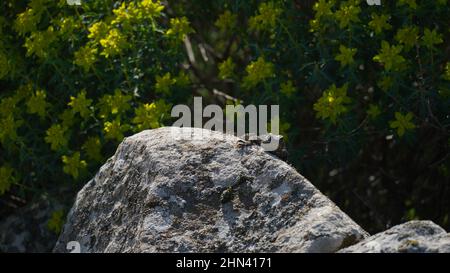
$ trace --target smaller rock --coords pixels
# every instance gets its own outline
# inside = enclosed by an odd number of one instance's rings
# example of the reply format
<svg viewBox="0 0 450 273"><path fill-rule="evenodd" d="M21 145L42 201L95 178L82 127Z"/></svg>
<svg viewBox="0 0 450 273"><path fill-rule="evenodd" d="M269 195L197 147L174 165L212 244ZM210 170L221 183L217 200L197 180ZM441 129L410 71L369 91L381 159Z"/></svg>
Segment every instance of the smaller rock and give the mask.
<svg viewBox="0 0 450 273"><path fill-rule="evenodd" d="M339 251L339 252L350 253L450 253L450 235L444 229L430 221L412 221L395 226L383 232L374 235L354 245Z"/></svg>

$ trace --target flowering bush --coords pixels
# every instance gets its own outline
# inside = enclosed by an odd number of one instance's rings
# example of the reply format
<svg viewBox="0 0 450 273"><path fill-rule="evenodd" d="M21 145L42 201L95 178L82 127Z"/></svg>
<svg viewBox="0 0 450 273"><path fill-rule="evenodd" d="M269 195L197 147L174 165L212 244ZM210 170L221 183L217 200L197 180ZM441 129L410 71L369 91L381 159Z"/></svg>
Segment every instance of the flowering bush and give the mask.
<svg viewBox="0 0 450 273"><path fill-rule="evenodd" d="M290 153L289 161L368 230L375 231L402 220L424 217L449 227L450 189L449 185L450 113L449 6L447 0L382 1L382 6L369 6L363 0L268 1L166 1L138 0L134 1L84 0L81 6L68 6L65 0L3 0L0 7L0 198L18 195L27 200L44 193L59 201L68 200L58 193L73 194L114 151L118 143L126 136L142 130L168 124L171 105L191 102L193 95L202 95L205 100L223 105L231 100L255 104L279 104L281 112L281 132L287 137Z"/></svg>
<svg viewBox="0 0 450 273"><path fill-rule="evenodd" d="M1 89L0 112L0 195L15 194L27 200L43 193L54 193L48 197L61 201L66 198L58 196L59 191L68 188L75 192L82 184L78 182L87 180L105 159L113 153L118 143L127 135L149 128L157 128L167 119L171 104L185 101L188 94L189 78L181 66L183 59L182 38L191 31L187 18L170 17L164 12L165 8L162 4L150 0L134 1L82 1L83 6L70 6L64 1L43 0L21 1L12 0L0 2L0 83ZM160 82L166 75L173 75L169 82Z"/></svg>

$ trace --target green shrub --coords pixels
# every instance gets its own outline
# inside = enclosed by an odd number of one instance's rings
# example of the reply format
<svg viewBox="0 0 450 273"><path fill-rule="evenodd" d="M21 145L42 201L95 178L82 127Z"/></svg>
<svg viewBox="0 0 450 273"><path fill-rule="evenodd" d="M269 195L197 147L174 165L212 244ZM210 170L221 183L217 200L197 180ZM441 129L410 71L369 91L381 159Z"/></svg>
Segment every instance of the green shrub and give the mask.
<svg viewBox="0 0 450 273"><path fill-rule="evenodd" d="M0 173L0 195L12 190L26 199L51 191L58 200L58 190L69 187L75 190L80 187L74 182L84 181L93 174L102 162L113 153L117 145L125 136L144 129L159 127L167 119L171 104L185 101L190 82L187 73L180 67L183 60L182 38L192 31L186 18L168 17L161 4L147 0L139 1L84 1L82 6L70 6L64 1L43 0L21 1L1 2L0 27L0 82L1 86L0 119Z"/></svg>
<svg viewBox="0 0 450 273"><path fill-rule="evenodd" d="M413 210L415 218L428 218L449 228L450 198L449 176L450 120L449 6L447 0L382 1L382 6L370 6L361 0L273 1L168 1L166 7L150 0L132 1L84 0L82 6L69 6L63 1L38 0L26 1L5 0L0 5L0 84L1 88L0 123L0 194L15 193L29 199L36 193L49 192L54 198L63 199L57 194L69 187L72 194L80 187L74 181L86 181L114 150L123 137L147 128L155 128L169 122L170 105L191 102L193 95L202 95L207 102L224 104L232 97L247 104L280 104L281 130L288 140L291 163L355 219L370 231L377 231L388 225L409 219Z"/></svg>

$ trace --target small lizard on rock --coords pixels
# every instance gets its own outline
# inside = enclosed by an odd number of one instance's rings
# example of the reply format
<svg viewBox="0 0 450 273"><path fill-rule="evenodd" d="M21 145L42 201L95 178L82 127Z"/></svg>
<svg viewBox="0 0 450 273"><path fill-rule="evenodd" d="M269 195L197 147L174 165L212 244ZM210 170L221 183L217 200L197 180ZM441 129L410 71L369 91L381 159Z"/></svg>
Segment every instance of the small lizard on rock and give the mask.
<svg viewBox="0 0 450 273"><path fill-rule="evenodd" d="M278 146L276 150L272 151L267 151L267 152L272 154L284 161L286 161L288 156L288 152L286 146L283 136L279 135L271 134L270 133L265 135L259 136L251 134L246 134L238 141L237 146L240 147L255 145L261 146L261 144L266 143L270 143L273 139L278 140Z"/></svg>

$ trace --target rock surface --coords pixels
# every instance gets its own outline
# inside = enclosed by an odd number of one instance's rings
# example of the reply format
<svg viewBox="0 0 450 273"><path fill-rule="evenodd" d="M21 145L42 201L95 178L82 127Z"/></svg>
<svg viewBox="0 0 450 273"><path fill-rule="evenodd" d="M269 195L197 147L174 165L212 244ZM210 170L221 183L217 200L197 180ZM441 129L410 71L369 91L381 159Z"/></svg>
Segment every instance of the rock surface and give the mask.
<svg viewBox="0 0 450 273"><path fill-rule="evenodd" d="M334 252L364 239L369 235L335 205L289 165L256 145L242 145L242 140L233 136L201 129L167 127L145 131L125 139L116 152L78 194L74 205L68 216L64 229L54 249L55 252L67 252L66 245L70 240L80 242L82 252Z"/></svg>
<svg viewBox="0 0 450 273"><path fill-rule="evenodd" d="M392 227L392 228L372 236L354 245L340 251L340 252L355 253L437 253L450 253L450 234L447 234L446 231L437 225L430 221L411 221L406 223Z"/></svg>

